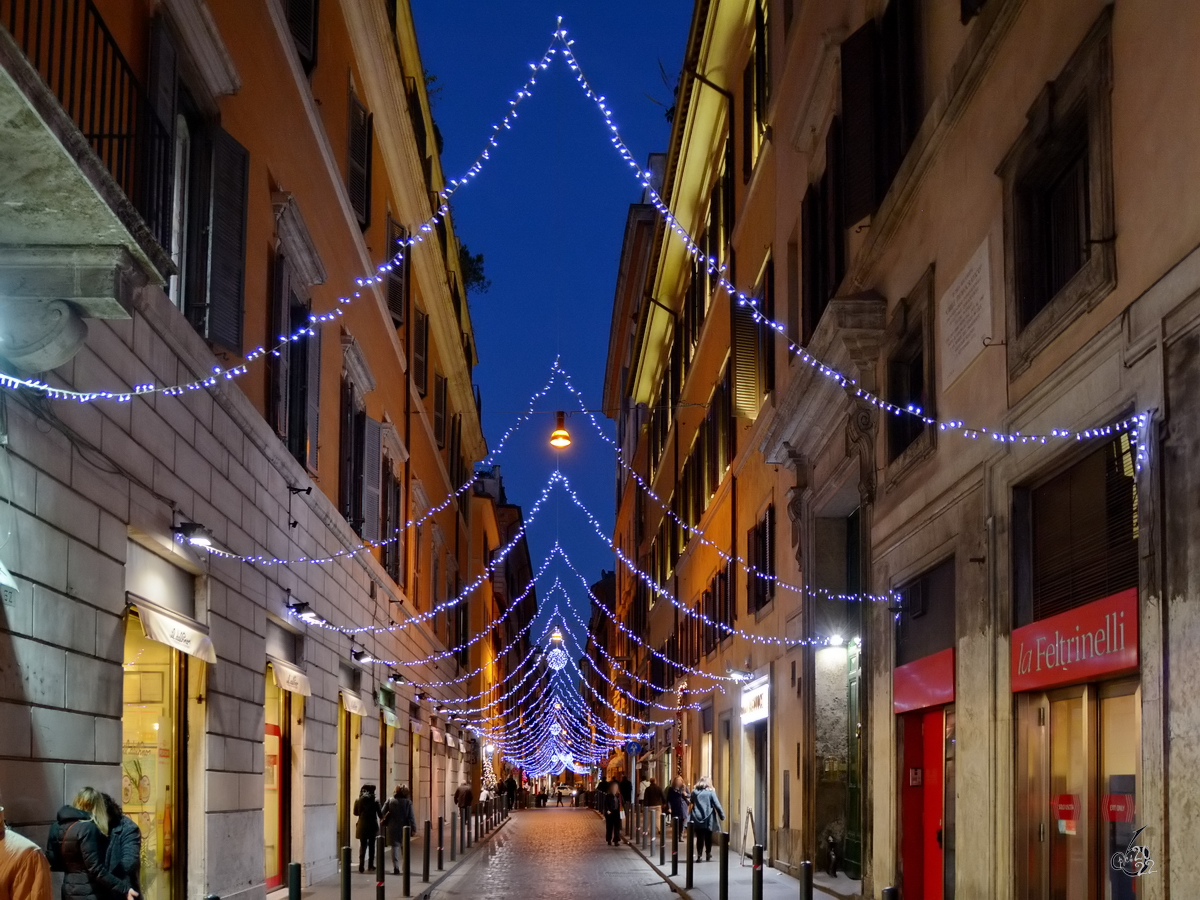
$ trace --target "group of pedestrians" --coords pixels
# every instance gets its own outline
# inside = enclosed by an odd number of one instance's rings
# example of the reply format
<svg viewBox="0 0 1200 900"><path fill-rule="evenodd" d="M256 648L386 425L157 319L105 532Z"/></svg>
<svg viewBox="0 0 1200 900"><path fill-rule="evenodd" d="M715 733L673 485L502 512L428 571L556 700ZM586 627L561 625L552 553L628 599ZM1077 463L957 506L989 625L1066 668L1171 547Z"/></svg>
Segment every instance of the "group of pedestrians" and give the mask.
<svg viewBox="0 0 1200 900"><path fill-rule="evenodd" d="M646 809L655 809L666 805L670 816L682 828L687 822L692 825L696 861L711 861L713 831L720 831L720 824L725 818L725 812L708 776L700 776L690 793L683 778L677 774L665 794L652 776L644 780L640 804ZM632 803L632 785L625 776L618 781L602 780L598 786L601 807L606 823L606 844L620 846L622 822Z"/></svg>
<svg viewBox="0 0 1200 900"><path fill-rule="evenodd" d="M0 806L0 896L23 900L51 900L51 870L63 873L62 900L136 900L141 894L141 834L137 825L113 798L91 787L85 787L78 792L70 804L59 808L44 853L32 842L6 828Z"/></svg>
<svg viewBox="0 0 1200 900"><path fill-rule="evenodd" d="M359 873L375 870L375 843L382 829L386 842L390 847L394 874L401 874L399 859L404 827L409 828L410 834L415 833L416 825L410 789L405 785L396 786L392 797L381 805L375 795L375 785L368 784L363 786L353 806L353 813L356 817L356 836L359 841Z"/></svg>

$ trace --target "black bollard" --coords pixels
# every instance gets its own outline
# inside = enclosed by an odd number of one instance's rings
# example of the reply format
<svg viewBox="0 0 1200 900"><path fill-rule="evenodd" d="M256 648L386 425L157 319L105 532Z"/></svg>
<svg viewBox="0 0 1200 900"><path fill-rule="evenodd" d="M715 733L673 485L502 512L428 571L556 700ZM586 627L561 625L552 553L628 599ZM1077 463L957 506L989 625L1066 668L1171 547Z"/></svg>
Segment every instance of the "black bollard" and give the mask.
<svg viewBox="0 0 1200 900"><path fill-rule="evenodd" d="M800 900L813 900L813 865L811 861L806 860L799 863Z"/></svg>
<svg viewBox="0 0 1200 900"><path fill-rule="evenodd" d="M404 826L402 834L402 855L403 859L402 876L402 894L405 898L411 896L410 890L411 882L411 830L409 826Z"/></svg>
<svg viewBox="0 0 1200 900"><path fill-rule="evenodd" d="M672 823L672 844L671 875L678 876L679 831L681 824L681 820L673 816Z"/></svg>
<svg viewBox="0 0 1200 900"><path fill-rule="evenodd" d="M385 900L385 883L386 863L385 859L386 849L386 841L384 835L380 834L376 839L376 861L377 865L376 872L376 900Z"/></svg>
<svg viewBox="0 0 1200 900"><path fill-rule="evenodd" d="M344 846L341 852L342 859L341 874L341 889L340 894L341 900L350 900L351 896L351 865L352 851L350 846Z"/></svg>
<svg viewBox="0 0 1200 900"><path fill-rule="evenodd" d="M301 895L302 865L298 862L291 862L288 867L288 894L289 900L300 900Z"/></svg>
<svg viewBox="0 0 1200 900"><path fill-rule="evenodd" d="M893 887L887 887L882 890L881 896L881 900L899 900L899 893L897 888Z"/></svg>
<svg viewBox="0 0 1200 900"><path fill-rule="evenodd" d="M430 869L432 834L432 826L430 821L426 820L424 824L423 858L422 881L427 884L430 880Z"/></svg>
<svg viewBox="0 0 1200 900"><path fill-rule="evenodd" d="M763 849L762 845L756 843L753 847L751 881L751 900L763 900Z"/></svg>
<svg viewBox="0 0 1200 900"><path fill-rule="evenodd" d="M440 815L438 819L437 836L437 867L438 871L443 871L444 867L443 845L444 839L444 817Z"/></svg>
<svg viewBox="0 0 1200 900"><path fill-rule="evenodd" d="M457 814L456 810L451 812L449 829L450 833L450 861L453 862L456 860Z"/></svg>
<svg viewBox="0 0 1200 900"><path fill-rule="evenodd" d="M729 835L728 831L721 831L719 835L719 871L718 900L728 900L729 892Z"/></svg>
<svg viewBox="0 0 1200 900"><path fill-rule="evenodd" d="M667 837L666 816L666 812L660 812L659 825L659 866L665 866L665 860Z"/></svg>
<svg viewBox="0 0 1200 900"><path fill-rule="evenodd" d="M694 844L696 835L691 820L686 824L686 845L687 857L685 871L685 889L693 889L693 870L695 850Z"/></svg>

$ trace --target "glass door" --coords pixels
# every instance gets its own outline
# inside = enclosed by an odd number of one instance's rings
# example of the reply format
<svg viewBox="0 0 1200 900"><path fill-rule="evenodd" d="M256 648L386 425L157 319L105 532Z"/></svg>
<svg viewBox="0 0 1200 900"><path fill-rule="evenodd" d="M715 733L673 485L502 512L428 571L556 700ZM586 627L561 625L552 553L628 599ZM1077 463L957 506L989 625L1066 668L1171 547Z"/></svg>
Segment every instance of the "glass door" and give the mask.
<svg viewBox="0 0 1200 900"><path fill-rule="evenodd" d="M289 838L291 763L290 716L290 693L281 689L272 675L266 676L265 709L264 760L264 861L266 885L269 889L281 885L290 855Z"/></svg>

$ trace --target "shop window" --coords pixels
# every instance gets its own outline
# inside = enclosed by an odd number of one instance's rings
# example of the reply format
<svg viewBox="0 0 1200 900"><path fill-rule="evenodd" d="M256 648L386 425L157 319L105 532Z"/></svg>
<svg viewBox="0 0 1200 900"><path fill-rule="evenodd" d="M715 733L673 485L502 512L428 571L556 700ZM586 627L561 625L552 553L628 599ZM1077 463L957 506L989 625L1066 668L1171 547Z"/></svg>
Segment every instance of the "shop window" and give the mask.
<svg viewBox="0 0 1200 900"><path fill-rule="evenodd" d="M1123 433L1067 469L1036 486L1015 491L1014 527L1017 551L1015 561L1016 623L1022 625L1060 613L1139 585L1138 537L1139 533L1138 499L1135 481L1134 451L1128 434Z"/></svg>
<svg viewBox="0 0 1200 900"><path fill-rule="evenodd" d="M1045 87L1027 114L1028 123L999 168L1004 187L1007 317L1007 348L1010 378L1020 374L1061 331L1110 293L1116 284L1111 135L1111 8L1107 7L1058 77Z"/></svg>

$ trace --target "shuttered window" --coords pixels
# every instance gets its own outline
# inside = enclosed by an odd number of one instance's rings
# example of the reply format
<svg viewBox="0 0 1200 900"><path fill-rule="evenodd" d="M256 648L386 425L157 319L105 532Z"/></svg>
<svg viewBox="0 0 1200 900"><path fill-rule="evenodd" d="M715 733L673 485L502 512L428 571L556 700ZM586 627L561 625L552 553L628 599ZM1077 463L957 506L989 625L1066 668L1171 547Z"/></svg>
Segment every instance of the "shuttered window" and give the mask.
<svg viewBox="0 0 1200 900"><path fill-rule="evenodd" d="M845 220L843 216L841 161L841 122L836 116L832 121L826 139L826 166L820 180L808 188L801 202L801 300L804 344L809 342L845 273Z"/></svg>
<svg viewBox="0 0 1200 900"><path fill-rule="evenodd" d="M760 345L760 328L749 307L734 303L732 307L733 353L733 392L735 415L740 418L755 419L759 413L763 392L760 378L762 369L759 357Z"/></svg>
<svg viewBox="0 0 1200 900"><path fill-rule="evenodd" d="M406 577L405 558L406 560L407 512L404 493L404 476L397 477L396 472L401 464L385 456L383 466L383 528L381 537L384 542L382 562L384 568L395 583L403 586Z"/></svg>
<svg viewBox="0 0 1200 900"><path fill-rule="evenodd" d="M413 310L411 363L414 382L420 395L424 398L428 389L428 342L429 336L428 315L418 307L414 306Z"/></svg>
<svg viewBox="0 0 1200 900"><path fill-rule="evenodd" d="M879 92L880 62L879 33L877 21L871 18L841 44L841 77L843 132L843 161L845 184L843 197L845 222L855 223L876 210L879 200L877 185L877 160L879 140L877 125L880 101Z"/></svg>
<svg viewBox="0 0 1200 900"><path fill-rule="evenodd" d="M283 0L288 24L302 65L306 73L310 73L317 63L318 0Z"/></svg>
<svg viewBox="0 0 1200 900"><path fill-rule="evenodd" d="M886 398L888 402L903 409L911 407L924 411L929 410L929 395L926 377L926 364L924 340L924 330L918 321L890 357L888 361ZM920 436L927 426L920 416L907 414L887 415L887 449L889 462L894 460Z"/></svg>
<svg viewBox="0 0 1200 900"><path fill-rule="evenodd" d="M301 462L307 465L311 472L318 472L319 456L320 396L321 376L322 336L320 329L316 331L306 342L308 361L306 376L305 402L306 406L305 435L305 451Z"/></svg>
<svg viewBox="0 0 1200 900"><path fill-rule="evenodd" d="M409 266L409 248L402 242L408 238L406 230L394 219L389 215L387 221L387 252L390 259L386 285L387 291L387 305L395 327L400 328L405 323L408 298Z"/></svg>
<svg viewBox="0 0 1200 900"><path fill-rule="evenodd" d="M749 182L755 162L757 118L754 106L755 92L755 62L752 51L751 57L744 70L742 77L742 107L741 114L742 136L742 173L744 182Z"/></svg>
<svg viewBox="0 0 1200 900"><path fill-rule="evenodd" d="M207 326L206 336L210 341L240 356L242 352L246 243L246 220L249 182L248 169L248 151L224 130L216 129L212 136L212 184Z"/></svg>
<svg viewBox="0 0 1200 900"><path fill-rule="evenodd" d="M361 486L363 475L363 449L365 441L366 413L359 407L354 386L350 379L342 378L339 432L339 506L343 515L354 530L361 533L363 519Z"/></svg>
<svg viewBox="0 0 1200 900"><path fill-rule="evenodd" d="M446 444L447 428L447 381L445 377L435 371L434 380L433 425L435 439L439 448L443 448Z"/></svg>
<svg viewBox="0 0 1200 900"><path fill-rule="evenodd" d="M349 136L347 186L350 202L361 228L365 229L369 226L371 209L371 185L373 118L352 90L349 95Z"/></svg>
<svg viewBox="0 0 1200 900"><path fill-rule="evenodd" d="M1042 619L1139 585L1138 535L1139 525L1133 449L1127 434L1121 435L1064 472L1031 491L1030 503L1031 609L1033 619Z"/></svg>
<svg viewBox="0 0 1200 900"><path fill-rule="evenodd" d="M311 471L317 470L320 399L321 333L315 329L301 340L288 342L269 358L269 415L276 432L294 457ZM277 255L274 264L274 291L271 319L271 341L299 333L310 326L311 303L302 300L293 289L289 265L283 255Z"/></svg>
<svg viewBox="0 0 1200 900"><path fill-rule="evenodd" d="M382 522L381 496L382 488L382 427L380 422L366 416L363 432L361 494L362 524L360 534L365 541L379 542Z"/></svg>
<svg viewBox="0 0 1200 900"><path fill-rule="evenodd" d="M756 292L760 300L760 310L768 321L758 323L758 353L760 390L765 397L774 391L775 383L775 355L777 332L769 322L775 322L775 268L773 258L768 257L760 287Z"/></svg>
<svg viewBox="0 0 1200 900"><path fill-rule="evenodd" d="M774 596L775 557L774 552L774 508L772 503L766 509L756 524L749 531L747 537L747 561L751 570L747 575L747 602L749 612L757 612L766 606Z"/></svg>

